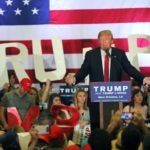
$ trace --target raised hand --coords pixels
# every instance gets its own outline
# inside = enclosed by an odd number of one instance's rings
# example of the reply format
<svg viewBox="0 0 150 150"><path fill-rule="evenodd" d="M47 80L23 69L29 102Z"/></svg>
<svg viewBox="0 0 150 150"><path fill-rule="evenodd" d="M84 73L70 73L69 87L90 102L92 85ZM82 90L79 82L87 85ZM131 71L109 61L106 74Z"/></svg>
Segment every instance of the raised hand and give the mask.
<svg viewBox="0 0 150 150"><path fill-rule="evenodd" d="M74 73L69 73L65 78L65 82L69 85L75 84L75 80Z"/></svg>

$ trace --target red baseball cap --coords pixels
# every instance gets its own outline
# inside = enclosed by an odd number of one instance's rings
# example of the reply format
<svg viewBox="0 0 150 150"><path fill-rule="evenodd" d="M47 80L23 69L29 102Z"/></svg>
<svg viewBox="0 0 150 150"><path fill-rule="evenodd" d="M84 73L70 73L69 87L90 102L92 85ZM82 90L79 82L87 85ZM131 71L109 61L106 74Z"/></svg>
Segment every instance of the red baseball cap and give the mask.
<svg viewBox="0 0 150 150"><path fill-rule="evenodd" d="M28 92L31 90L32 84L31 80L28 78L23 78L20 82L21 88L22 86L24 90Z"/></svg>
<svg viewBox="0 0 150 150"><path fill-rule="evenodd" d="M38 138L48 143L51 141L49 140L56 139L63 139L64 137L64 133L61 127L60 127L56 125L52 125L50 128L50 133L48 134L40 134L39 133Z"/></svg>
<svg viewBox="0 0 150 150"><path fill-rule="evenodd" d="M83 150L92 150L90 145L88 143L84 145L82 149Z"/></svg>
<svg viewBox="0 0 150 150"><path fill-rule="evenodd" d="M63 149L65 150L80 150L80 147L76 145L70 145L72 146L68 146Z"/></svg>

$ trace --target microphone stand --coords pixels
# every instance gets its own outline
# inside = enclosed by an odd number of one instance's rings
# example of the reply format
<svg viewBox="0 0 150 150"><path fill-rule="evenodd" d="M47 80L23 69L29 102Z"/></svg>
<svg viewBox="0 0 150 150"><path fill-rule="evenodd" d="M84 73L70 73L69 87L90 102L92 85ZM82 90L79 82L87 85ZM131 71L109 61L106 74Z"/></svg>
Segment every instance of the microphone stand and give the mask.
<svg viewBox="0 0 150 150"><path fill-rule="evenodd" d="M108 48L106 50L105 48L105 53L106 53L108 57L115 61L119 66L122 71L123 69L123 68L120 62L116 57L111 55ZM119 102L119 109L122 110L123 108L123 102Z"/></svg>

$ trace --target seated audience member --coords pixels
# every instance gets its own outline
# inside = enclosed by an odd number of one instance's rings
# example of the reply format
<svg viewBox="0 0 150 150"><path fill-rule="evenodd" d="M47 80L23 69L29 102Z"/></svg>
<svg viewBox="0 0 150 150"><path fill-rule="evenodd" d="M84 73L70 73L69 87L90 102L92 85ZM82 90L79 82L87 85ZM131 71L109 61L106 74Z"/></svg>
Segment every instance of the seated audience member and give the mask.
<svg viewBox="0 0 150 150"><path fill-rule="evenodd" d="M15 89L16 77L14 72L13 71L9 71L8 74L9 79L9 83L10 87L9 85L10 90L11 90Z"/></svg>
<svg viewBox="0 0 150 150"><path fill-rule="evenodd" d="M108 132L102 129L94 129L91 133L88 140L88 144L86 144L83 146L83 150L111 150L111 137Z"/></svg>
<svg viewBox="0 0 150 150"><path fill-rule="evenodd" d="M147 105L145 105L144 97L142 91L139 89L135 89L132 91L131 102L130 101L129 105L125 106L123 110L123 112L132 112L132 113L136 112L140 112L142 115L144 119L146 119L148 114L148 109Z"/></svg>
<svg viewBox="0 0 150 150"><path fill-rule="evenodd" d="M83 90L78 90L75 94L73 101L73 105L72 103L71 106L76 108L78 111L80 115L79 123L74 127L73 142L79 145L82 145L82 142L86 142L90 133L90 122L89 109L87 105L87 97L88 99L87 93ZM87 131L87 133L83 133L85 132Z"/></svg>
<svg viewBox="0 0 150 150"><path fill-rule="evenodd" d="M82 128L86 125L90 123L89 109L87 105L87 100L88 96L86 92L83 90L78 90L75 95L73 100L73 104L70 105L73 107L74 107L79 111L80 117L79 123L81 128Z"/></svg>
<svg viewBox="0 0 150 150"><path fill-rule="evenodd" d="M0 115L3 126L6 130L9 128L8 125L7 120L5 116L5 110L10 107L15 107L17 109L22 120L24 119L28 111L31 107L35 105L35 102L34 97L27 93L31 90L31 84L32 86L31 80L27 78L23 78L20 83L19 86L20 84L19 88L18 88L7 93L2 97L0 104Z"/></svg>
<svg viewBox="0 0 150 150"><path fill-rule="evenodd" d="M48 103L48 107L49 109L53 106L51 105L61 105L62 103L61 96L57 93L52 93L49 98Z"/></svg>
<svg viewBox="0 0 150 150"><path fill-rule="evenodd" d="M48 103L48 110L52 110L50 109L54 106L52 105L65 105L62 103L61 96L57 93L52 93L50 96ZM61 109L59 112L59 117L63 119L69 119L70 117L70 115L66 109Z"/></svg>

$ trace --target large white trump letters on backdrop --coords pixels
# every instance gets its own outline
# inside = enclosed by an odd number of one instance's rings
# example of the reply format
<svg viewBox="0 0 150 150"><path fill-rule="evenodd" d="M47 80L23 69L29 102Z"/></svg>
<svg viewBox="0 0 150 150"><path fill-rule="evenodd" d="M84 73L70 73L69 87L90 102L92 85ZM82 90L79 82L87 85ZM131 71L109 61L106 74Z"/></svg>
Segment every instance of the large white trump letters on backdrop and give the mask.
<svg viewBox="0 0 150 150"><path fill-rule="evenodd" d="M40 40L32 40L33 54L33 62L36 79L37 79L42 82L46 82L46 79L50 79L52 81L64 79L63 78L66 72L66 65L63 48L62 41L59 37L52 38L53 53L55 61L55 65L56 67L54 71L50 71L46 72L44 67L42 50ZM20 80L24 77L28 77L24 67L23 62L26 61L29 56L27 47L23 44L18 42L14 42L10 43L6 43L0 44L1 55L0 56L0 83L0 88L6 82L8 82L8 76L7 63L11 63L16 74L18 79ZM149 46L143 48L139 48L137 44L137 40L138 38L142 38L148 41L150 41L150 35L137 34L135 35L130 35L128 39L129 49L129 54L128 56L132 64L138 69L142 64L143 59L139 59L138 55L146 55L141 53L150 53L150 45L147 45ZM19 50L19 54L10 55L6 55L6 49L10 47L15 47ZM85 55L85 52L92 48L83 48L83 55ZM88 80L85 82L88 83Z"/></svg>

